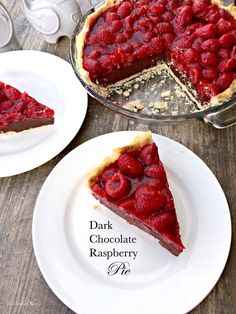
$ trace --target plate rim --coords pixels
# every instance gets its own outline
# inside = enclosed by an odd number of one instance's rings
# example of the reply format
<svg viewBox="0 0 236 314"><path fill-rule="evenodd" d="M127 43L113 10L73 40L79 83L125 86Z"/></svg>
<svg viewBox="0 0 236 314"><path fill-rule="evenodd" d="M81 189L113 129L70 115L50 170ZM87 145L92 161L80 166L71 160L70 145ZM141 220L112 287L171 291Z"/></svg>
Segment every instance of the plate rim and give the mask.
<svg viewBox="0 0 236 314"><path fill-rule="evenodd" d="M64 167L64 162L66 165L67 159L73 154L77 154L77 150L79 151L85 145L90 142L92 142L98 138L106 137L107 136L112 136L115 132L115 134L119 134L132 133L134 137L141 134L145 131L134 131L124 130L126 131L121 131L106 133L90 139L75 148L69 153L56 165L47 178L44 183L38 195L35 205L32 223L32 234L33 246L34 252L38 266L43 277L49 287L61 302L62 302L69 308L76 313L78 313L78 309L68 302L65 296L61 295L60 291L55 291L54 287L52 282L49 283L48 275L44 267L41 263L39 255L40 255L36 248L37 247L36 232L36 221L38 213L40 209L39 202L40 204L40 199L44 193L51 179L61 167ZM231 214L227 199L225 194L218 180L214 174L205 162L197 155L190 149L184 145L168 137L154 133L152 133L154 137L156 136L172 142L173 142L186 150L186 151L194 156L208 172L209 175L214 179L215 183L220 190L224 201L226 206L224 209L226 215L229 223L228 228L229 226L226 252L224 257L224 261L218 274L215 278L214 282L212 281L207 293L196 302L190 308L186 309L186 313L192 310L196 307L208 296L219 280L225 268L229 256L232 240L232 225Z"/></svg>

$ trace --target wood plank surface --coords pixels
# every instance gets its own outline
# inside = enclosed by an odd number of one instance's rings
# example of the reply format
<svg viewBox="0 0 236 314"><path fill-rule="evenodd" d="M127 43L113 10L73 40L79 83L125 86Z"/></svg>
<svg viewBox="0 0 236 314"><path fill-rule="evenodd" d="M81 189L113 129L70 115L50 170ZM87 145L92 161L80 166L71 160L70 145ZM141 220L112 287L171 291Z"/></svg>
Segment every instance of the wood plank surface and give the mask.
<svg viewBox="0 0 236 314"><path fill-rule="evenodd" d="M190 312L196 314L205 313L209 314L220 313L231 314L236 313L236 252L235 241L236 227L235 223L236 217L236 126L222 130L218 130L198 120L189 121L181 123L169 124L154 123L150 125L122 117L106 108L93 99L89 97L89 108L84 124L72 142L55 158L38 168L23 174L5 178L0 178L0 314L13 313L50 313L73 313L52 292L41 275L33 251L31 231L34 206L39 192L46 178L58 162L75 147L88 140L102 134L122 130L145 130L149 129L155 133L169 137L183 144L197 154L211 169L219 181L226 195L231 212L233 232L233 239L229 259L221 277L215 287L202 303ZM23 14L19 0L3 1L13 18L17 37L23 49L29 49L47 51L69 61L68 47L70 42L65 37L56 45L48 45L44 40L42 35L33 28Z"/></svg>

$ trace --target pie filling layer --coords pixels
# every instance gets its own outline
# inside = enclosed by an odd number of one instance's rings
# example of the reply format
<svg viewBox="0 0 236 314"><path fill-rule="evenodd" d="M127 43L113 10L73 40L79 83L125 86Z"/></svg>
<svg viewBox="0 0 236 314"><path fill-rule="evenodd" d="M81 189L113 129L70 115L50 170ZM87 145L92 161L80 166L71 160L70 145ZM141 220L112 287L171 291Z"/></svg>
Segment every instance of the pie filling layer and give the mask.
<svg viewBox="0 0 236 314"><path fill-rule="evenodd" d="M103 204L111 210L137 227L159 239L161 245L175 255L179 255L184 249L179 232L179 225L177 219L173 197L170 191L165 170L159 156L156 144L151 142L151 134L148 132L135 140L139 145L133 145L121 148L118 153L117 158L107 159L104 164L93 171L88 180L92 194ZM141 141L145 138L145 142Z"/></svg>
<svg viewBox="0 0 236 314"><path fill-rule="evenodd" d="M15 88L9 85L0 82L0 133L3 133L11 131L15 132L19 132L27 129L34 128L55 123L54 122L54 111L46 106L38 102L33 98L26 93L27 92L22 93Z"/></svg>
<svg viewBox="0 0 236 314"><path fill-rule="evenodd" d="M139 0L137 1L124 1L118 4L113 4L119 1L108 1L103 10L91 17L83 45L82 58L82 66L89 74L89 78L93 83L104 86L110 85L152 66L161 60L169 61L182 73L186 75L191 84L197 92L199 99L203 102L209 102L212 98L228 89L236 77L236 24L234 6L230 6L232 13L213 1L207 0Z"/></svg>

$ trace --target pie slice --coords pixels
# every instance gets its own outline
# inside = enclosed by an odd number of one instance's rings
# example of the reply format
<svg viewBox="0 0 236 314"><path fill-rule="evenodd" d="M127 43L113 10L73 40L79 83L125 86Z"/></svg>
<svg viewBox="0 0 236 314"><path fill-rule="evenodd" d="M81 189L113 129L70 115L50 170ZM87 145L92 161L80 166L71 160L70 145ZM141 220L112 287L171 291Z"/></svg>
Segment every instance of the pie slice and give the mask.
<svg viewBox="0 0 236 314"><path fill-rule="evenodd" d="M132 77L142 74L154 74L156 65L165 62L171 73L176 75L195 98L199 107L206 107L220 104L232 96L236 89L236 7L232 4L227 7L219 0L106 0L104 4L95 10L86 20L83 28L76 38L77 56L77 67L82 78L100 94L105 97L117 86L121 86Z"/></svg>
<svg viewBox="0 0 236 314"><path fill-rule="evenodd" d="M46 106L40 103L26 93L27 92L22 93L15 88L0 81L0 133L5 133L11 131L15 132L19 132L27 129L39 127L46 125L53 124L54 122L54 111Z"/></svg>
<svg viewBox="0 0 236 314"><path fill-rule="evenodd" d="M130 145L115 149L110 157L104 160L102 164L90 172L87 179L88 185L94 197L104 205L115 213L141 229L157 238L162 246L177 256L182 252L184 248L179 231L179 226L172 194L170 192L165 170L159 157L157 145L152 141L151 132L147 132L132 141Z"/></svg>

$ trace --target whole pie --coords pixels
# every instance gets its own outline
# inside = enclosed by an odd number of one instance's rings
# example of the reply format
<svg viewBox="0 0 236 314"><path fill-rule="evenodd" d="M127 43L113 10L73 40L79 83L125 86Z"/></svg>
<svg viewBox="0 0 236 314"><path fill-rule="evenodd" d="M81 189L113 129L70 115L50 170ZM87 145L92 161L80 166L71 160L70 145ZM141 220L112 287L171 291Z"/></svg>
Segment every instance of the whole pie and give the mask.
<svg viewBox="0 0 236 314"><path fill-rule="evenodd" d="M4 83L0 81L0 133L5 133L11 131L15 132L19 132L27 129L39 127L46 125L53 124L54 122L54 111L48 107L40 103L36 100L27 94L26 92L22 93L14 87Z"/></svg>
<svg viewBox="0 0 236 314"><path fill-rule="evenodd" d="M77 56L77 67L83 79L101 95L106 96L110 88L122 84L128 79L146 71L152 71L160 62L164 62L175 71L181 80L202 104L209 106L220 104L232 96L236 89L236 8L233 4L226 7L218 0L135 0L131 1L113 0L107 0L104 4L89 15L82 30L76 38Z"/></svg>
<svg viewBox="0 0 236 314"><path fill-rule="evenodd" d="M115 149L110 157L106 158L102 164L101 164L88 175L87 182L93 196L108 208L132 224L159 239L160 244L176 256L180 254L184 248L179 231L179 224L177 218L173 197L170 191L165 170L158 153L158 149L156 145L152 140L151 132L147 132L132 141L130 145Z"/></svg>

